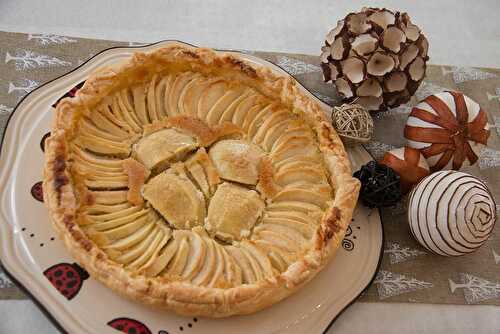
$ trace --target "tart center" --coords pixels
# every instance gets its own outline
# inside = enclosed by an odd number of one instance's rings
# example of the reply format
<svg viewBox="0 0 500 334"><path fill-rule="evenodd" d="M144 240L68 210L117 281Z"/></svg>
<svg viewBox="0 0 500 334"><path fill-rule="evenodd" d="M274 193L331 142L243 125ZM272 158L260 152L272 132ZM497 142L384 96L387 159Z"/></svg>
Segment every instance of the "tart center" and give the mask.
<svg viewBox="0 0 500 334"><path fill-rule="evenodd" d="M142 190L142 196L170 225L177 229L191 229L196 226L203 226L211 236L230 243L250 237L253 227L262 215L265 205L258 192L251 189L258 183L260 161L265 155L264 151L250 142L240 139L223 139L210 146L208 154L202 146L195 154L190 153L201 145L193 136L172 128L168 128L146 135L134 145L133 156L152 173L152 177L147 181Z"/></svg>

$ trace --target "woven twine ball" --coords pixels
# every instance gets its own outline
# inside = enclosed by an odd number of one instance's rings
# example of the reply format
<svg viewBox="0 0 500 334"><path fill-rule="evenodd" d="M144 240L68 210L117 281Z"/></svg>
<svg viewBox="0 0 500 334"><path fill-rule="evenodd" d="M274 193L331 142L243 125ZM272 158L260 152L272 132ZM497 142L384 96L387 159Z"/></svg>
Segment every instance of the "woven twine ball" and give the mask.
<svg viewBox="0 0 500 334"><path fill-rule="evenodd" d="M343 104L342 106L333 108L332 113L332 124L343 141L347 145L353 145L365 143L371 139L373 132L373 120L368 111L362 106L358 104Z"/></svg>

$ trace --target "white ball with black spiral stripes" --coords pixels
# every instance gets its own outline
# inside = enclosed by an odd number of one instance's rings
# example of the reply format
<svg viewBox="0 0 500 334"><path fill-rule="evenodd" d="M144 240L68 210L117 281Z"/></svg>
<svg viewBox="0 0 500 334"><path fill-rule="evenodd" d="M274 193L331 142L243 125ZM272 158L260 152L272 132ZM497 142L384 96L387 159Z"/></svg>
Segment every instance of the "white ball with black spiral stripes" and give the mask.
<svg viewBox="0 0 500 334"><path fill-rule="evenodd" d="M433 253L445 256L458 256L470 253L479 248L490 236L496 221L496 206L491 193L483 182L470 174L456 171L441 171L432 174L424 179L414 188L409 197L408 206L408 220L411 233L419 243Z"/></svg>

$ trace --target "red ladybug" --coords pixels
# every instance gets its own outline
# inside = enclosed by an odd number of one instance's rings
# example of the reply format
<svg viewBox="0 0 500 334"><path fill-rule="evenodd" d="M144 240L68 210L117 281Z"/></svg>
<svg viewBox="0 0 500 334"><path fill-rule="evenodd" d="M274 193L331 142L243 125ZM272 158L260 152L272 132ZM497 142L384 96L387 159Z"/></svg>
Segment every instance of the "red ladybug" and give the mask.
<svg viewBox="0 0 500 334"><path fill-rule="evenodd" d="M148 327L139 321L132 319L123 317L121 318L117 318L108 322L109 326L117 330L127 334L153 334Z"/></svg>
<svg viewBox="0 0 500 334"><path fill-rule="evenodd" d="M39 181L32 186L31 191L32 196L37 200L41 202L44 202L43 195L42 181Z"/></svg>
<svg viewBox="0 0 500 334"><path fill-rule="evenodd" d="M50 132L46 132L48 133L45 133L41 140L40 145L41 150L44 152L45 152L45 143L46 139L52 134Z"/></svg>
<svg viewBox="0 0 500 334"><path fill-rule="evenodd" d="M85 81L83 81L75 86L69 91L64 95L57 100L52 106L52 107L56 108L58 104L63 98L68 97L73 97L75 96L77 91L82 87Z"/></svg>
<svg viewBox="0 0 500 334"><path fill-rule="evenodd" d="M67 263L59 263L45 270L43 274L60 293L69 300L70 300L76 296L81 288L83 281L89 278L89 274L81 267L75 263L71 264Z"/></svg>

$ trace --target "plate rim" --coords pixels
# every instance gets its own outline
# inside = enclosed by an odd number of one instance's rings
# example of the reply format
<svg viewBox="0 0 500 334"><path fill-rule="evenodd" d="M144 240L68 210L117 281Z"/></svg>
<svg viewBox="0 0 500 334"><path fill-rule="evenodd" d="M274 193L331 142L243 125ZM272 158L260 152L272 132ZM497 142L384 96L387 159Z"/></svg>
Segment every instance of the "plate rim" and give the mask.
<svg viewBox="0 0 500 334"><path fill-rule="evenodd" d="M95 58L107 51L117 49L140 49L170 42L180 43L197 48L200 47L190 43L175 39L166 39L152 43L148 43L137 45L121 45L109 47L101 50L71 70L45 82L28 93L17 102L13 110L8 117L5 126L4 131L0 139L0 157L4 150L4 142L8 127L12 118L19 107L27 98L35 92L56 81L71 74L82 67ZM35 305L54 326L59 331L64 334L69 333L56 318L38 298L33 295L31 291L22 284L2 263L2 254L0 254L0 266L7 276ZM356 302L359 298L372 284L380 270L383 258L385 239L385 234L382 216L379 209L372 209L378 213L381 226L381 245L379 253L377 266L370 280L360 292L334 316L322 332L323 334L327 333L334 323L350 306ZM282 66L254 55L251 55L280 69L296 80L297 84L312 95L312 97L323 104L330 106L319 99L314 93L299 82L296 77L285 70ZM244 51L231 49L213 49L219 52L229 52L239 54L247 55ZM366 149L364 145L359 145L370 155L373 159L373 155Z"/></svg>

